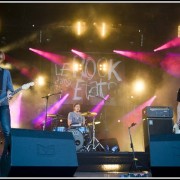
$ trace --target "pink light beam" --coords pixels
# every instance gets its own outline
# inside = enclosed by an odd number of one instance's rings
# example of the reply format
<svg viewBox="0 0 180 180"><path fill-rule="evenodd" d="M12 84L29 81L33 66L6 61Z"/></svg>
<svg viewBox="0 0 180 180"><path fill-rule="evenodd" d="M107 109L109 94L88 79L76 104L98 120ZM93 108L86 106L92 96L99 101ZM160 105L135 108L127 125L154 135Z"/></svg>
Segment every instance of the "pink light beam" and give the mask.
<svg viewBox="0 0 180 180"><path fill-rule="evenodd" d="M131 58L138 61L143 63L146 64L153 66L159 66L160 62L162 61L162 57L159 54L146 52L140 52L126 51L114 50L112 51L118 54L122 55L126 57Z"/></svg>
<svg viewBox="0 0 180 180"><path fill-rule="evenodd" d="M128 128L132 123L136 123L137 124L141 122L142 120L142 111L146 106L150 106L153 102L155 100L156 96L154 96L148 100L134 109L134 110L130 112L121 118L120 118L121 120L120 121L125 123L125 124Z"/></svg>
<svg viewBox="0 0 180 180"><path fill-rule="evenodd" d="M10 107L11 123L11 127L14 128L20 128L20 120L21 108L22 94L21 92L18 96L13 98L10 102Z"/></svg>
<svg viewBox="0 0 180 180"><path fill-rule="evenodd" d="M180 38L176 38L174 39L159 47L155 49L154 48L154 52L161 51L159 50L164 50L169 48L176 47L180 45Z"/></svg>
<svg viewBox="0 0 180 180"><path fill-rule="evenodd" d="M29 50L47 59L56 64L61 65L65 59L65 57L63 56L58 55L53 53L47 52L41 50L30 48L29 49Z"/></svg>

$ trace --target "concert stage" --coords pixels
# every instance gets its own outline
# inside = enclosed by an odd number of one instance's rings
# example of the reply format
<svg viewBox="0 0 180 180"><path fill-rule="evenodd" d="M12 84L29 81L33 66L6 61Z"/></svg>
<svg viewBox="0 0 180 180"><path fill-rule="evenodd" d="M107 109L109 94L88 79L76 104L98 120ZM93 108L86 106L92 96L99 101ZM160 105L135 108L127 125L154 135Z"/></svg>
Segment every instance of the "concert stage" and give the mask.
<svg viewBox="0 0 180 180"><path fill-rule="evenodd" d="M127 177L129 173L129 177L151 177L151 174L149 168L149 154L144 152L135 152L135 155L138 160L136 164L137 170L135 167L133 163L133 153L129 152L100 152L97 151L93 152L77 152L77 156L78 164L76 171L74 168L74 174L72 173L68 176L71 177L77 178L82 177ZM37 170L37 167L33 167L24 169L24 167L20 167L16 169L19 171L18 175L22 176L22 171L26 170L25 176L22 177L27 177L31 176L31 175L29 171L33 170ZM51 174L47 174L43 177L49 177L49 175L55 176L51 172L48 172ZM38 169L40 170L39 172L41 175L45 173L42 172L46 167L42 169ZM72 172L72 169L68 168L63 170L66 171ZM11 173L10 177L17 177L15 172L14 176ZM57 173L58 168L57 170L53 170L56 175ZM56 176L57 177L63 177L61 176ZM32 175L32 177L34 177L34 175ZM61 167L60 170L62 170Z"/></svg>

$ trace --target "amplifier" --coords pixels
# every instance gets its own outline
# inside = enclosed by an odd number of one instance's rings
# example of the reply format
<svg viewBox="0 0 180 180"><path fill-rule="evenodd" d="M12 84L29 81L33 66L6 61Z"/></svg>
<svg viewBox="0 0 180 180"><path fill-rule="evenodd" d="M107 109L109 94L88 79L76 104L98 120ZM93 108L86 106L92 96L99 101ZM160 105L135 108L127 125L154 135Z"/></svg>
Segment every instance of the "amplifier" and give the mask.
<svg viewBox="0 0 180 180"><path fill-rule="evenodd" d="M162 106L147 106L142 110L142 114L143 118L172 118L173 116L173 111L172 107Z"/></svg>
<svg viewBox="0 0 180 180"><path fill-rule="evenodd" d="M173 122L172 118L145 118L144 120L143 118L143 123L144 139L144 147L146 152L149 152L149 145L150 137L151 135L155 135L172 134L173 132Z"/></svg>

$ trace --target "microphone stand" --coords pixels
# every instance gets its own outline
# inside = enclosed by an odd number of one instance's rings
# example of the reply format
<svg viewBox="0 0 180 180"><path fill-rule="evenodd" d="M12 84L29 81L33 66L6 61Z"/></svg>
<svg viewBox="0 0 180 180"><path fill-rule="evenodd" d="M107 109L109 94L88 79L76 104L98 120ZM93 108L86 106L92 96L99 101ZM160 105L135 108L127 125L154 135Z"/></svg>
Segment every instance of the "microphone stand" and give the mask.
<svg viewBox="0 0 180 180"><path fill-rule="evenodd" d="M60 92L58 93L48 94L48 95L41 97L46 99L46 106L45 113L46 111L45 116L45 120L43 124L43 131L47 130L46 129L47 117L47 110L49 97L52 96L60 94L60 99L61 97L62 92Z"/></svg>
<svg viewBox="0 0 180 180"><path fill-rule="evenodd" d="M132 137L130 131L131 128L136 125L136 123L132 123L130 127L128 127L128 129L130 140L130 146L132 149L133 155L133 159L131 164L130 169L128 174L130 175L130 173L133 167L135 167L135 170L141 172L142 172L139 168L139 167L143 167L143 165L146 169L147 170L149 171L149 167L148 169L145 165L141 164L143 163L139 161L138 158L135 157L134 147L133 144ZM137 166L137 162L139 162L141 166Z"/></svg>
<svg viewBox="0 0 180 180"><path fill-rule="evenodd" d="M134 165L136 170L138 169L137 166L136 160L137 161L138 160L135 156L134 148L132 140L132 137L130 132L130 128L131 128L137 124L133 123L132 123L130 127L128 127L128 129L130 140L130 146L132 150L133 154L133 158L130 168L129 173Z"/></svg>
<svg viewBox="0 0 180 180"><path fill-rule="evenodd" d="M106 106L105 106L104 110L104 114L105 128L105 133L107 133L107 126L106 122L107 124L106 117ZM105 134L105 146L104 150L109 151L109 147L107 143L107 134ZM105 103L110 101L108 100L106 100L106 99L102 97L97 95L98 96L94 96L99 98L103 100L104 100L104 104L107 104Z"/></svg>

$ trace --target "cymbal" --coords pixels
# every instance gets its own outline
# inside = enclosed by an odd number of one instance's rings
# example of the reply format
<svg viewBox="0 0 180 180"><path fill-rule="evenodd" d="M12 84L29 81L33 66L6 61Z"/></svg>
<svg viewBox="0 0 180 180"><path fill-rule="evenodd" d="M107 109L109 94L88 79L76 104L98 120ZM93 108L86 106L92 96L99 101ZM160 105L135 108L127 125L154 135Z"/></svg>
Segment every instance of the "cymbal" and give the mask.
<svg viewBox="0 0 180 180"><path fill-rule="evenodd" d="M97 121L96 123L95 121L95 125L102 123L99 121ZM88 123L88 125L93 125L93 123Z"/></svg>
<svg viewBox="0 0 180 180"><path fill-rule="evenodd" d="M64 117L62 115L54 114L47 114L47 117L54 117L52 118Z"/></svg>
<svg viewBox="0 0 180 180"><path fill-rule="evenodd" d="M57 117L57 115L55 114L47 114L47 117Z"/></svg>
<svg viewBox="0 0 180 180"><path fill-rule="evenodd" d="M97 115L97 113L95 112L85 112L80 114L83 116L92 117L93 117Z"/></svg>

